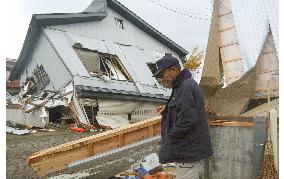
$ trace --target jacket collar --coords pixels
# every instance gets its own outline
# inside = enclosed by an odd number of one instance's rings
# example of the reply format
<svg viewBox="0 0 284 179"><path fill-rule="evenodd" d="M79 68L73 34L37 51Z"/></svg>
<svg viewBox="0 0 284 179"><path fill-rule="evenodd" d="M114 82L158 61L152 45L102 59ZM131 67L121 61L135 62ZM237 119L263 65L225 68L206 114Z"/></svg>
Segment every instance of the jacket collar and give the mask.
<svg viewBox="0 0 284 179"><path fill-rule="evenodd" d="M182 82L187 79L191 77L192 75L190 71L186 69L183 69L177 76L173 81L172 83L172 87L173 89L179 87Z"/></svg>

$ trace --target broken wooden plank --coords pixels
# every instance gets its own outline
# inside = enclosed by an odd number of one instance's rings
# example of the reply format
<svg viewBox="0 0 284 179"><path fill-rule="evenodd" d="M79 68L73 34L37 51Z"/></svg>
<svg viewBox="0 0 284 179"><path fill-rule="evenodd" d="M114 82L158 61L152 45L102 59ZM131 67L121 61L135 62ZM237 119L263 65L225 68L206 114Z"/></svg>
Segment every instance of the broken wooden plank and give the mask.
<svg viewBox="0 0 284 179"><path fill-rule="evenodd" d="M235 127L233 126L238 127L252 127L254 126L254 122L249 122L243 121L245 122L235 121L225 121L219 120L222 122L217 122L219 121L215 122L211 121L209 123L210 126L228 126Z"/></svg>
<svg viewBox="0 0 284 179"><path fill-rule="evenodd" d="M155 136L160 134L160 129L161 117L159 116L132 124L128 126L109 131L104 132L99 134L84 138L70 142L54 147L43 150L33 154L27 159L28 164L33 168L38 175L46 175L46 174L64 169L66 169L68 164L72 162L86 158L94 155L130 144L150 137Z"/></svg>

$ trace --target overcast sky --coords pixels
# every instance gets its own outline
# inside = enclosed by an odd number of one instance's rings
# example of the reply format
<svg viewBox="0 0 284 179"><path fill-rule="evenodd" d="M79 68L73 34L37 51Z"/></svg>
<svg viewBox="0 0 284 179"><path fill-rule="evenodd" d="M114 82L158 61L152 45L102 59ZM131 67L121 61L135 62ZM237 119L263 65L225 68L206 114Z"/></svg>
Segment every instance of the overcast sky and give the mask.
<svg viewBox="0 0 284 179"><path fill-rule="evenodd" d="M209 31L211 12L211 0L201 0L199 1L193 0L118 0L124 5L162 33L190 52L194 46L198 46L202 49L206 49L206 45ZM1 60L5 60L7 58L18 58L25 38L32 15L32 14L49 13L70 13L81 12L90 4L92 0L10 0L1 5L1 25L1 47L0 54Z"/></svg>

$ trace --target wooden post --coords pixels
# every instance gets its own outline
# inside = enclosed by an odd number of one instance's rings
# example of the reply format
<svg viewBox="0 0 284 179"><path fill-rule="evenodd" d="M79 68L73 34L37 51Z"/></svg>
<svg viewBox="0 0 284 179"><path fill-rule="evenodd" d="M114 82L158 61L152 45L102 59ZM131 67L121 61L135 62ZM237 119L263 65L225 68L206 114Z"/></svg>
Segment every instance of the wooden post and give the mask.
<svg viewBox="0 0 284 179"><path fill-rule="evenodd" d="M91 144L88 144L89 152L89 156L93 156L94 154L94 148L93 143L89 143Z"/></svg>
<svg viewBox="0 0 284 179"><path fill-rule="evenodd" d="M266 100L268 100L267 105L268 103L268 112L267 110L268 114L269 114L270 110L270 80L268 80L268 95L267 93L268 97L267 95L268 99ZM269 115L268 115L268 116L269 116Z"/></svg>
<svg viewBox="0 0 284 179"><path fill-rule="evenodd" d="M119 135L119 146L123 146L124 144L124 137L123 133Z"/></svg>
<svg viewBox="0 0 284 179"><path fill-rule="evenodd" d="M278 164L278 139L277 122L277 111L275 109L271 109L270 112L270 125L269 123L270 131L270 136L271 138L273 151L274 161L277 171L279 171Z"/></svg>
<svg viewBox="0 0 284 179"><path fill-rule="evenodd" d="M154 134L153 125L149 125L149 137L152 137Z"/></svg>
<svg viewBox="0 0 284 179"><path fill-rule="evenodd" d="M93 100L91 100L91 102L92 108L91 106L92 115L91 119L93 119L89 122L93 125L94 125L94 111Z"/></svg>

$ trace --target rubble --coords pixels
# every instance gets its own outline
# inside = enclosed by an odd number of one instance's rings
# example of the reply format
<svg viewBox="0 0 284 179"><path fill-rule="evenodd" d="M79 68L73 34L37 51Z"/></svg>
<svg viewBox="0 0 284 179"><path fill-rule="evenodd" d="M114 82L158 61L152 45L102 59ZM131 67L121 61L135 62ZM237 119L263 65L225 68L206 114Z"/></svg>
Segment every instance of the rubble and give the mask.
<svg viewBox="0 0 284 179"><path fill-rule="evenodd" d="M83 128L77 127L78 126L73 126L69 128L71 129L70 130L74 132L85 132L87 131Z"/></svg>
<svg viewBox="0 0 284 179"><path fill-rule="evenodd" d="M43 128L49 124L53 125L56 123L65 123L69 124L74 123L79 124L87 129L95 129L90 123L87 115L83 107L80 102L75 95L72 81L70 81L59 90L57 91L44 90L35 92L33 89L33 81L28 81L19 94L15 96L7 95L6 101L7 113L7 120L10 120L25 126L33 126ZM19 106L16 108L12 106L18 105Z"/></svg>
<svg viewBox="0 0 284 179"><path fill-rule="evenodd" d="M175 178L176 165L174 164L170 164L160 165L157 153L153 153L149 155L141 159L141 160L134 164L126 171L116 175L113 177L109 177L111 178L115 178L134 179L163 179L170 179Z"/></svg>
<svg viewBox="0 0 284 179"><path fill-rule="evenodd" d="M9 126L6 126L6 132L9 133L17 135L23 135L33 133L37 132L35 131L37 130L31 130L23 129L25 130L17 128L13 128Z"/></svg>
<svg viewBox="0 0 284 179"><path fill-rule="evenodd" d="M19 124L16 123L11 121L7 121L6 124L6 133L8 133L18 135L22 135L36 133L38 131L49 132L53 132L56 130L52 129L44 128L39 128L34 126L30 126L30 127Z"/></svg>

